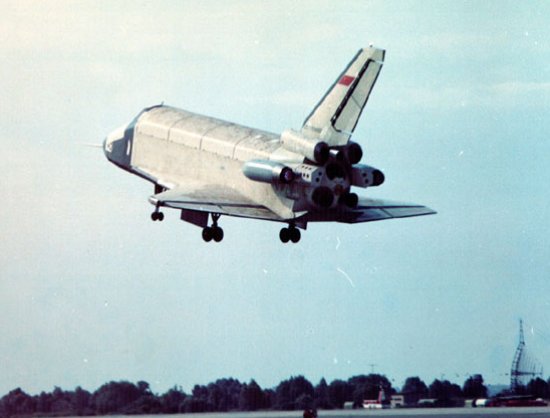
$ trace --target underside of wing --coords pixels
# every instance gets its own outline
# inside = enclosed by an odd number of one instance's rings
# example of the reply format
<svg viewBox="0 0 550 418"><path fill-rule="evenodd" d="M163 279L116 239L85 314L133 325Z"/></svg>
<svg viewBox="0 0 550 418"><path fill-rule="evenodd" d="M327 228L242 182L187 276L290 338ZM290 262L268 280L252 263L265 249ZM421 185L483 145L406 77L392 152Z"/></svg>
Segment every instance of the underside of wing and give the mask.
<svg viewBox="0 0 550 418"><path fill-rule="evenodd" d="M310 218L309 221L333 221L345 223L357 223L374 221L397 218L411 217L435 214L436 212L428 207L416 204L390 201L377 199L360 198L357 207L352 209L321 212L314 214L307 214Z"/></svg>
<svg viewBox="0 0 550 418"><path fill-rule="evenodd" d="M383 200L363 198L359 200L358 206L352 211L351 216L340 222L356 223L395 218L399 218L419 216L434 214L437 213L428 207L416 204L399 202L395 202Z"/></svg>
<svg viewBox="0 0 550 418"><path fill-rule="evenodd" d="M199 186L178 186L166 191L154 195L149 198L150 202L156 205L179 209L213 213L235 216L264 219L279 219L274 213L264 206L260 205L244 196L237 191L223 187L210 185L201 185Z"/></svg>

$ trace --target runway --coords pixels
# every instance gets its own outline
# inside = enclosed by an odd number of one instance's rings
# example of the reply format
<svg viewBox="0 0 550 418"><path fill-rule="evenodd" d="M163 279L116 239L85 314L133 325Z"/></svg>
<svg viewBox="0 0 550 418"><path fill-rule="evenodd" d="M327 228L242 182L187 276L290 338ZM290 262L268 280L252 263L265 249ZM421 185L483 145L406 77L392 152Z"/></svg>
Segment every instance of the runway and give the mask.
<svg viewBox="0 0 550 418"><path fill-rule="evenodd" d="M456 418L465 417L471 418L490 417L509 418L528 417L540 417L545 416L550 417L550 407L529 407L525 408L447 408L397 409L375 410L349 410L319 411L318 418L357 418L380 417L388 418L401 417L415 417L413 418L434 417ZM266 412L252 412L248 413L244 412L226 413L205 413L170 415L170 418L281 418L302 418L302 411L268 411ZM160 418L164 415L140 415L139 418ZM128 416L121 416L120 418L128 418ZM112 415L111 418L117 418Z"/></svg>

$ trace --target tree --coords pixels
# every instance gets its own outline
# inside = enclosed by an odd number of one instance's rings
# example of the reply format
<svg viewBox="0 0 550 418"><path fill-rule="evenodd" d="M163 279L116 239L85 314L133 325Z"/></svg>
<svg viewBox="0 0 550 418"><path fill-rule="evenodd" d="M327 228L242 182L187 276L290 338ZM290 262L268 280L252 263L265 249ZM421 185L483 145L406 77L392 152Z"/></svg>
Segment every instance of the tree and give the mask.
<svg viewBox="0 0 550 418"><path fill-rule="evenodd" d="M83 389L79 385L72 394L71 401L72 409L73 413L79 416L86 415L91 415L92 411L90 405L91 397L91 393Z"/></svg>
<svg viewBox="0 0 550 418"><path fill-rule="evenodd" d="M205 412L209 411L209 407L207 402L208 396L208 388L203 385L194 385L192 392L192 396L184 401L184 412Z"/></svg>
<svg viewBox="0 0 550 418"><path fill-rule="evenodd" d="M471 376L464 382L463 389L463 397L473 399L480 398L487 398L487 387L483 383L483 378L481 374L476 374Z"/></svg>
<svg viewBox="0 0 550 418"><path fill-rule="evenodd" d="M428 388L424 382L418 377L408 377L405 382L401 392L404 395L405 403L413 405L417 403L419 399L426 398L428 397Z"/></svg>
<svg viewBox="0 0 550 418"><path fill-rule="evenodd" d="M265 408L268 409L273 409L275 408L276 400L276 394L275 390L271 389L265 389L264 392L264 396Z"/></svg>
<svg viewBox="0 0 550 418"><path fill-rule="evenodd" d="M332 409L332 406L330 402L329 389L326 381L323 377L315 388L314 393L314 407L317 409Z"/></svg>
<svg viewBox="0 0 550 418"><path fill-rule="evenodd" d="M37 396L36 403L36 412L41 415L50 415L51 413L52 395L51 393L46 393L43 391Z"/></svg>
<svg viewBox="0 0 550 418"><path fill-rule="evenodd" d="M446 380L442 381L436 379L429 387L429 397L437 399L437 405L442 406L453 406L454 404L453 399L460 398L462 397L462 392L461 388L457 384L453 384Z"/></svg>
<svg viewBox="0 0 550 418"><path fill-rule="evenodd" d="M151 394L150 387L149 383L148 383L144 381L138 381L137 384L138 391L142 394L140 395L147 395Z"/></svg>
<svg viewBox="0 0 550 418"><path fill-rule="evenodd" d="M160 400L162 413L169 414L174 414L182 412L182 405L187 396L181 388L175 386L160 397Z"/></svg>
<svg viewBox="0 0 550 418"><path fill-rule="evenodd" d="M64 392L60 387L55 387L52 396L51 410L54 415L69 415L73 412L73 408L71 404L72 396L71 392Z"/></svg>
<svg viewBox="0 0 550 418"><path fill-rule="evenodd" d="M228 409L228 402L227 397L221 385L214 383L210 383L207 387L207 410L213 412L226 412Z"/></svg>
<svg viewBox="0 0 550 418"><path fill-rule="evenodd" d="M129 382L124 381L120 382L110 382L100 387L92 396L91 402L95 407L96 414L125 413L132 404L142 397L149 398L154 397L148 390L148 385L144 382L137 386ZM142 406L148 408L152 407L150 400L141 402ZM130 407L134 410L136 408Z"/></svg>
<svg viewBox="0 0 550 418"><path fill-rule="evenodd" d="M25 393L20 387L16 389L11 391L0 400L1 409L3 416L24 415L32 415L35 411L36 406L34 401L32 397Z"/></svg>
<svg viewBox="0 0 550 418"><path fill-rule="evenodd" d="M187 397L183 402L181 408L182 412L187 413L191 413L206 412L207 408L206 401L202 399L198 399L194 397Z"/></svg>
<svg viewBox="0 0 550 418"><path fill-rule="evenodd" d="M232 378L225 378L223 379L219 379L215 382L207 386L209 393L209 404L214 404L214 408L213 410L221 412L235 410L239 409L240 395L243 384L237 380ZM215 393L211 393L212 390Z"/></svg>
<svg viewBox="0 0 550 418"><path fill-rule="evenodd" d="M295 399L295 404L294 408L298 410L302 410L311 409L313 406L313 396L309 394L303 393Z"/></svg>
<svg viewBox="0 0 550 418"><path fill-rule="evenodd" d="M249 384L244 384L242 387L239 398L239 410L246 411L255 411L264 408L265 405L264 394L262 390L258 384L252 379Z"/></svg>
<svg viewBox="0 0 550 418"><path fill-rule="evenodd" d="M343 408L345 402L352 400L352 387L346 382L338 379L331 382L328 388L330 404L334 407L339 409Z"/></svg>
<svg viewBox="0 0 550 418"><path fill-rule="evenodd" d="M314 391L313 385L306 379L302 376L296 376L284 381L279 384L276 389L276 401L275 408L282 410L294 410L298 408L296 401L303 395L309 395L311 399L313 399ZM305 398L301 399L302 404Z"/></svg>
<svg viewBox="0 0 550 418"><path fill-rule="evenodd" d="M550 388L547 382L541 378L531 379L526 388L527 393L537 398L548 399L550 396Z"/></svg>

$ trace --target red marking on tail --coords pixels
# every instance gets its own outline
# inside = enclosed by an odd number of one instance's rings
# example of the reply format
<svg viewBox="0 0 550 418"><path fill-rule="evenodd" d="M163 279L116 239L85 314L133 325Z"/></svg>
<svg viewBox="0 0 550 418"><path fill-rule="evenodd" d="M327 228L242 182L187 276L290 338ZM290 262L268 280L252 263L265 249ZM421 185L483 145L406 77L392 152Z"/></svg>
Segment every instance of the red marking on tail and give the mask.
<svg viewBox="0 0 550 418"><path fill-rule="evenodd" d="M347 75L343 75L345 76L342 76L338 83L339 84L346 86L349 86L355 79L355 77Z"/></svg>

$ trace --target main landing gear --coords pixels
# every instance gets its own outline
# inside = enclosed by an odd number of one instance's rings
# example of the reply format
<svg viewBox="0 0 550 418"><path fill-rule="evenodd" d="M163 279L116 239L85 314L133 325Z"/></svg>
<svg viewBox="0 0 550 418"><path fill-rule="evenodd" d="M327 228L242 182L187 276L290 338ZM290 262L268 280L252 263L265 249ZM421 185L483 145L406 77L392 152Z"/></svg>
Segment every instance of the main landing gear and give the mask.
<svg viewBox="0 0 550 418"><path fill-rule="evenodd" d="M224 234L223 229L218 226L217 222L221 215L213 213L211 214L213 222L211 227L207 226L203 228L202 235L203 240L206 242L213 240L216 242L219 242L223 240Z"/></svg>
<svg viewBox="0 0 550 418"><path fill-rule="evenodd" d="M279 235L281 242L286 243L290 241L294 243L296 243L300 241L301 235L300 231L295 225L291 224L290 224L288 228L285 227L280 230L280 234Z"/></svg>

